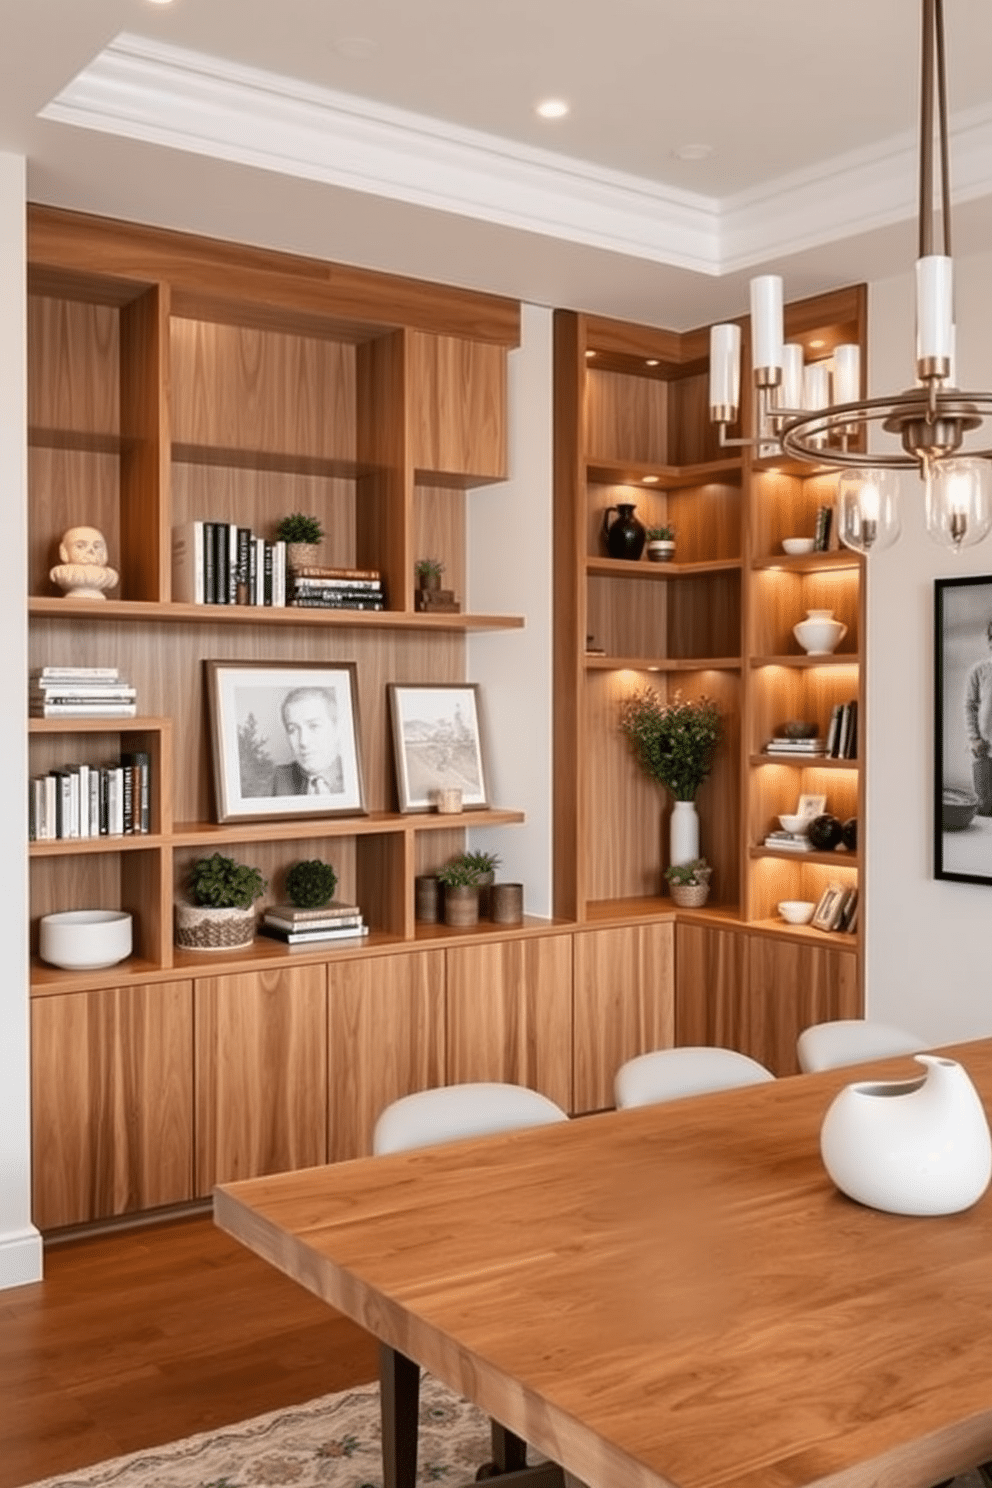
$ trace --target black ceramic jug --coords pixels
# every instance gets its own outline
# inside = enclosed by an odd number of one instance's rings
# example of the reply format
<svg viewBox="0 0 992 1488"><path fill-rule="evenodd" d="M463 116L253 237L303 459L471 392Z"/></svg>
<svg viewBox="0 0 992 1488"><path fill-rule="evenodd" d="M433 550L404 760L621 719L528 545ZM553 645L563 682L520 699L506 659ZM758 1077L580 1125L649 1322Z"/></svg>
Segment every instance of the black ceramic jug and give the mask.
<svg viewBox="0 0 992 1488"><path fill-rule="evenodd" d="M606 508L604 512L603 533L610 556L619 559L638 560L642 554L646 537L646 529L634 514L636 507L632 504L620 504ZM610 521L610 512L617 512L614 521Z"/></svg>

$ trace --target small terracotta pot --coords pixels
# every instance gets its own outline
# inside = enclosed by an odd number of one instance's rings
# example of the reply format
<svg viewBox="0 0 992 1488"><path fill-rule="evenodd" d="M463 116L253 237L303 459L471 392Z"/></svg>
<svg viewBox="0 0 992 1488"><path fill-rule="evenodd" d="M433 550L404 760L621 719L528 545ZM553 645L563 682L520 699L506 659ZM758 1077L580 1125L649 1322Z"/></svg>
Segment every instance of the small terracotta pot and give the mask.
<svg viewBox="0 0 992 1488"><path fill-rule="evenodd" d="M446 886L444 890L444 921L448 926L467 927L477 925L479 917L479 899L478 888L474 886L464 886L450 887Z"/></svg>

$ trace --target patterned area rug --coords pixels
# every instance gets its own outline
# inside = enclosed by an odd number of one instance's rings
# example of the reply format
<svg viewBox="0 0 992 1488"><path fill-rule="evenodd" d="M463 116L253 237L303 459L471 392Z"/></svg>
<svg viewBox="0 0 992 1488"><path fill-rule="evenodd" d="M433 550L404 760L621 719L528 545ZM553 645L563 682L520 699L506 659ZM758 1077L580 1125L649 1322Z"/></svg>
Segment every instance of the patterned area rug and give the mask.
<svg viewBox="0 0 992 1488"><path fill-rule="evenodd" d="M33 1488L282 1488L382 1488L379 1386L374 1384L254 1418L244 1422L110 1460L79 1471L45 1479ZM418 1485L471 1483L478 1467L490 1458L489 1418L428 1375L421 1382Z"/></svg>

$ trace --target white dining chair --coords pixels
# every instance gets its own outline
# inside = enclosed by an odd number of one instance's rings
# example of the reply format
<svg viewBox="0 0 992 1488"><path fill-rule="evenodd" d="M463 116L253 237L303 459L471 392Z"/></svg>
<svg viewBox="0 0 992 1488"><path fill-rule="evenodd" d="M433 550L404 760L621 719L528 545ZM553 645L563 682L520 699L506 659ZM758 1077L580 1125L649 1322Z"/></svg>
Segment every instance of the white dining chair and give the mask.
<svg viewBox="0 0 992 1488"><path fill-rule="evenodd" d="M393 1102L381 1112L375 1124L372 1141L373 1156L383 1156L466 1139L492 1135L568 1121L567 1113L549 1098L527 1087L497 1082L467 1082L412 1093ZM381 1405L383 1441L384 1488L415 1488L418 1429L419 1365L398 1352L383 1346L380 1351ZM492 1463L480 1468L478 1476L497 1476L527 1468L527 1443L493 1419L491 1423Z"/></svg>
<svg viewBox="0 0 992 1488"><path fill-rule="evenodd" d="M767 1082L774 1079L772 1072L751 1057L730 1049L706 1046L687 1046L654 1051L636 1057L623 1064L615 1075L614 1092L616 1108L623 1109L679 1099L692 1095Z"/></svg>
<svg viewBox="0 0 992 1488"><path fill-rule="evenodd" d="M898 1026L866 1019L839 1019L812 1025L801 1032L797 1041L797 1059L802 1073L814 1073L875 1059L915 1053L928 1049L929 1045L915 1034Z"/></svg>

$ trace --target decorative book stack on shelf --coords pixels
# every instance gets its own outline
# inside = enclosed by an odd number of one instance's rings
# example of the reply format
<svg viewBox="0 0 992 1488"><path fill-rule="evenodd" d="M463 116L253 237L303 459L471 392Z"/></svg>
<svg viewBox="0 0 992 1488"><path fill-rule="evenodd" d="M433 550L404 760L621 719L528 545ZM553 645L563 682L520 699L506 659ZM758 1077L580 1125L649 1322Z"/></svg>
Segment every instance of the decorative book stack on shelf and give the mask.
<svg viewBox="0 0 992 1488"><path fill-rule="evenodd" d="M333 899L328 905L315 908L302 908L286 903L273 905L263 913L259 928L261 933L289 945L310 945L360 939L370 933L359 906Z"/></svg>
<svg viewBox="0 0 992 1488"><path fill-rule="evenodd" d="M29 691L29 716L33 718L132 718L136 716L137 689L122 678L118 668L57 666L53 665L36 669L31 673Z"/></svg>
<svg viewBox="0 0 992 1488"><path fill-rule="evenodd" d="M173 536L173 597L179 602L213 605L241 605L281 607L287 603L286 542L268 540L255 534L250 528L218 520L195 520L174 528Z"/></svg>
<svg viewBox="0 0 992 1488"><path fill-rule="evenodd" d="M291 607L367 611L382 611L385 607L384 585L380 571L375 569L311 566L305 566L291 571L289 578L288 603Z"/></svg>

